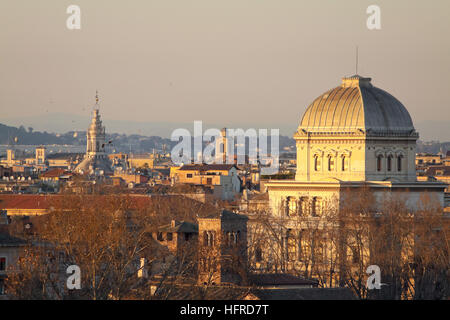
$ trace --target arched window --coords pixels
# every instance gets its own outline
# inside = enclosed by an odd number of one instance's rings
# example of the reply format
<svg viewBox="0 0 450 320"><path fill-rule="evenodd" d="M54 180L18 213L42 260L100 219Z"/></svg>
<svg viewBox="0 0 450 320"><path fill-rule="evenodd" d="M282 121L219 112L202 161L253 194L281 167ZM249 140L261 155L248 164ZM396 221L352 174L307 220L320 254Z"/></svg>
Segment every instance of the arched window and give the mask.
<svg viewBox="0 0 450 320"><path fill-rule="evenodd" d="M204 246L213 246L214 244L214 232L212 231L206 231L203 233L204 241Z"/></svg>
<svg viewBox="0 0 450 320"><path fill-rule="evenodd" d="M387 171L392 171L392 157L390 154L387 158Z"/></svg>
<svg viewBox="0 0 450 320"><path fill-rule="evenodd" d="M295 198L291 198L289 204L289 211L290 215L292 215L296 214L297 210L297 203Z"/></svg>
<svg viewBox="0 0 450 320"><path fill-rule="evenodd" d="M302 248L303 234L303 230L301 230L298 232L297 255L297 259L298 261L302 261L303 255Z"/></svg>
<svg viewBox="0 0 450 320"><path fill-rule="evenodd" d="M320 213L320 198L314 196L311 202L311 214L313 217L317 217Z"/></svg>
<svg viewBox="0 0 450 320"><path fill-rule="evenodd" d="M331 156L329 156L328 159L328 171L333 171L334 169L334 158Z"/></svg>
<svg viewBox="0 0 450 320"><path fill-rule="evenodd" d="M307 209L307 198L305 197L300 197L298 201L297 208L298 214L301 215L307 212L306 207Z"/></svg>
<svg viewBox="0 0 450 320"><path fill-rule="evenodd" d="M377 171L379 171L379 173L382 169L382 160L383 156L382 155L378 155L380 156L377 156Z"/></svg>
<svg viewBox="0 0 450 320"><path fill-rule="evenodd" d="M400 173L402 170L402 160L403 156L401 155L400 154L397 158L397 169Z"/></svg>
<svg viewBox="0 0 450 320"><path fill-rule="evenodd" d="M285 216L289 216L289 205L290 197L286 197L285 201L284 199L283 202L283 208Z"/></svg>
<svg viewBox="0 0 450 320"><path fill-rule="evenodd" d="M320 171L321 163L320 164L320 159L318 155L315 155L314 158L314 170L316 171Z"/></svg>
<svg viewBox="0 0 450 320"><path fill-rule="evenodd" d="M209 242L209 239L208 232L205 231L203 234L204 246L208 246Z"/></svg>

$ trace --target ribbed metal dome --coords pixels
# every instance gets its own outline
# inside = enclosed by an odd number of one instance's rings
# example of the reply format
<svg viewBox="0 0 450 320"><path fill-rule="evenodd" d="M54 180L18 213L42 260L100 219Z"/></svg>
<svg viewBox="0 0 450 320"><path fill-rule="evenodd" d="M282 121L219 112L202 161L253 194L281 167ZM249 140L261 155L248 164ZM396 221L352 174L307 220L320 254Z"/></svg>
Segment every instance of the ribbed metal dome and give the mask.
<svg viewBox="0 0 450 320"><path fill-rule="evenodd" d="M371 78L364 78L357 75L351 77L342 79L342 85L328 91L317 98L307 109L301 121L299 128L308 131L330 131L335 132L361 129L368 132L379 133L401 133L410 134L415 130L409 113L402 103L388 93L371 85Z"/></svg>

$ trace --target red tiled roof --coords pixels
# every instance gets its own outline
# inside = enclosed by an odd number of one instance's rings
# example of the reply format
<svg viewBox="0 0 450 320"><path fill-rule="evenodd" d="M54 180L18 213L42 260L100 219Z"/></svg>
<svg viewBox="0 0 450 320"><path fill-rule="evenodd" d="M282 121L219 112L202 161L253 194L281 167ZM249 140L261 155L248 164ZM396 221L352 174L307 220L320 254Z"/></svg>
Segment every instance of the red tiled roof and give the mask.
<svg viewBox="0 0 450 320"><path fill-rule="evenodd" d="M0 209L49 209L55 202L59 198L64 197L61 195L52 194L44 195L11 194L0 194ZM173 198L182 197L177 195L156 195L152 196L144 195L125 194L121 197L130 197L130 209L144 209L150 206L153 200L160 197L165 198L169 201ZM87 195L83 195L88 202L89 197L111 197L112 195L97 196ZM117 195L113 196L117 198Z"/></svg>
<svg viewBox="0 0 450 320"><path fill-rule="evenodd" d="M0 208L9 209L48 209L50 206L50 200L56 195L26 195L8 194L6 195L0 195Z"/></svg>
<svg viewBox="0 0 450 320"><path fill-rule="evenodd" d="M48 170L48 171L42 174L41 173L41 177L46 178L54 178L59 177L63 175L72 175L72 173L61 168L56 168L54 169Z"/></svg>

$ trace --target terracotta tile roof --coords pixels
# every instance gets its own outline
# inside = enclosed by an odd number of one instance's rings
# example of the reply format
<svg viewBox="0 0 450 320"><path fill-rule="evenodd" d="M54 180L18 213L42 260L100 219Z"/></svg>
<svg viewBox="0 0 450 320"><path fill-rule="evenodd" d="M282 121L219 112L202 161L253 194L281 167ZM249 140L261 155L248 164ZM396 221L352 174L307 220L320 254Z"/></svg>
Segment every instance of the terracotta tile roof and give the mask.
<svg viewBox="0 0 450 320"><path fill-rule="evenodd" d="M55 194L40 195L18 194L0 194L0 209L49 209L55 202L55 201L64 196ZM161 198L170 201L177 198L185 198L179 195L152 195L152 196L137 194L126 194L118 196L130 199L129 204L129 209L133 210L144 209L148 208L154 200ZM99 196L83 195L87 202L92 197L116 197L119 195L103 195ZM72 196L76 197L79 195L74 195Z"/></svg>
<svg viewBox="0 0 450 320"><path fill-rule="evenodd" d="M54 178L59 177L63 175L73 175L72 173L68 171L61 168L54 168L56 169L51 169L46 172L42 174L41 173L41 178Z"/></svg>
<svg viewBox="0 0 450 320"><path fill-rule="evenodd" d="M5 195L0 195L0 208L9 209L47 209L50 207L50 203L51 199L55 197L55 195L33 195L11 194Z"/></svg>

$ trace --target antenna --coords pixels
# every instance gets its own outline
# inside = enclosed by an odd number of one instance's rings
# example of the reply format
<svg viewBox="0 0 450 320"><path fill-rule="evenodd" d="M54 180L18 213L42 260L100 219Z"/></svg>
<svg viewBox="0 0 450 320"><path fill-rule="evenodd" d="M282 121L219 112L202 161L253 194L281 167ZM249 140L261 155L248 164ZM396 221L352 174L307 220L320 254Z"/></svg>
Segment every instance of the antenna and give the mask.
<svg viewBox="0 0 450 320"><path fill-rule="evenodd" d="M358 63L359 53L358 46L356 46L356 75L358 75Z"/></svg>

